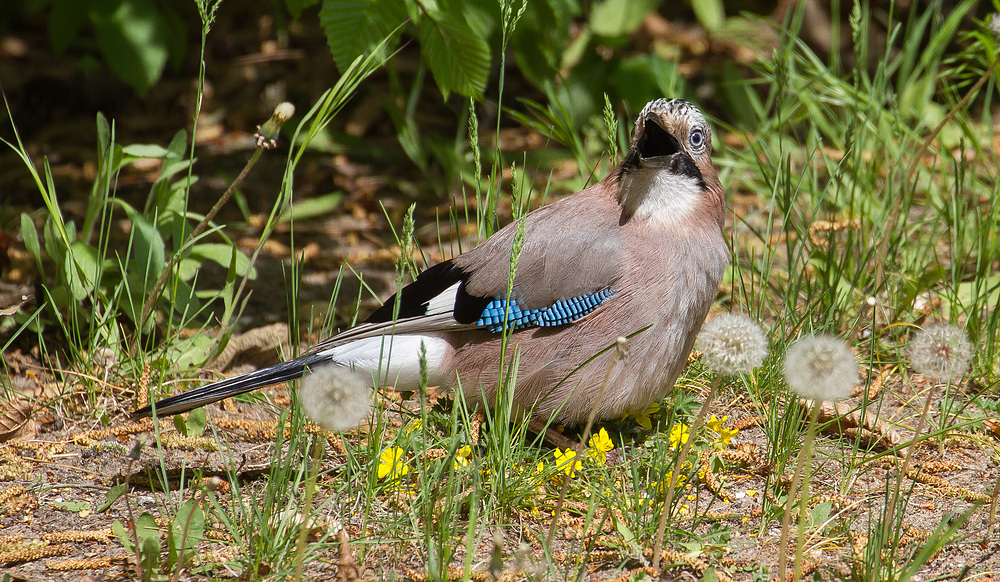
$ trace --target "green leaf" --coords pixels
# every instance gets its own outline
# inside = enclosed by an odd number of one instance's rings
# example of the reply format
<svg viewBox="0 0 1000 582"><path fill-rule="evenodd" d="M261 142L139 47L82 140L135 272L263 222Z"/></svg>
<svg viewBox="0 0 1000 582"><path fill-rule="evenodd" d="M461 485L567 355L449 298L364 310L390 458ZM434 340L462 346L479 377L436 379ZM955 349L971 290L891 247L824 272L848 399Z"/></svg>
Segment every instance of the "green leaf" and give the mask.
<svg viewBox="0 0 1000 582"><path fill-rule="evenodd" d="M107 492L105 501L95 508L95 512L102 513L108 510L121 496L125 494L128 484L126 483L121 483L110 488Z"/></svg>
<svg viewBox="0 0 1000 582"><path fill-rule="evenodd" d="M579 15L579 5L569 0L549 0L542 2L528 2L525 12L514 31L510 42L519 70L534 84L540 86L556 76L565 49L570 39L572 18Z"/></svg>
<svg viewBox="0 0 1000 582"><path fill-rule="evenodd" d="M66 276L74 297L79 301L96 291L97 283L100 279L100 274L102 267L98 257L98 250L81 242L73 242L70 246L70 251L67 255L68 260L63 264L66 271Z"/></svg>
<svg viewBox="0 0 1000 582"><path fill-rule="evenodd" d="M111 70L121 79L131 86L142 96L160 79L168 58L169 27L166 19L152 0L93 0L91 15L100 49Z"/></svg>
<svg viewBox="0 0 1000 582"><path fill-rule="evenodd" d="M196 557L195 548L195 543L202 540L204 533L204 513L199 504L193 499L188 499L178 510L172 521L167 535L169 564L172 568L177 563L180 557L180 550L183 549L185 562L189 563Z"/></svg>
<svg viewBox="0 0 1000 582"><path fill-rule="evenodd" d="M135 527L136 533L139 543L139 553L144 573L151 574L155 572L160 561L161 546L160 537L160 531L153 516L149 512L144 512L136 521Z"/></svg>
<svg viewBox="0 0 1000 582"><path fill-rule="evenodd" d="M166 360L170 362L170 366L176 369L184 369L190 367L200 367L206 363L206 357L214 347L216 339L205 334L197 334L190 338L173 342L166 354Z"/></svg>
<svg viewBox="0 0 1000 582"><path fill-rule="evenodd" d="M693 11L698 21L707 31L711 33L719 31L725 23L725 13L722 0L691 0L690 3Z"/></svg>
<svg viewBox="0 0 1000 582"><path fill-rule="evenodd" d="M87 19L87 2L79 0L53 0L48 21L48 29L50 42L56 53L61 54L76 39L78 31Z"/></svg>
<svg viewBox="0 0 1000 582"><path fill-rule="evenodd" d="M340 71L345 71L359 56L371 54L407 17L404 3L397 0L360 0L356 1L324 0L319 16L321 25L325 32L334 59ZM389 43L384 50L391 50L393 44Z"/></svg>
<svg viewBox="0 0 1000 582"><path fill-rule="evenodd" d="M21 234L25 247L34 258L40 273L44 272L42 269L41 258L41 249L37 231L31 218L25 213L21 213Z"/></svg>
<svg viewBox="0 0 1000 582"><path fill-rule="evenodd" d="M193 410L189 413L185 424L186 430L185 434L188 436L197 436L202 434L207 426L207 414L204 408L198 408Z"/></svg>
<svg viewBox="0 0 1000 582"><path fill-rule="evenodd" d="M168 149L156 144L134 144L122 147L122 152L127 156L138 159L161 159L166 157L170 153Z"/></svg>
<svg viewBox="0 0 1000 582"><path fill-rule="evenodd" d="M187 259L199 261L210 260L219 264L220 266L227 267L234 265L237 273L242 276L250 272L249 278L256 279L256 270L251 268L249 257L241 252L237 252L234 257L233 251L234 245L218 243L204 243L194 246L186 258Z"/></svg>
<svg viewBox="0 0 1000 582"><path fill-rule="evenodd" d="M297 220L301 220L326 214L337 208L340 204L343 198L343 193L339 192L335 192L313 198L309 198L296 203L289 208L285 209L279 217L278 222L289 222L293 217Z"/></svg>
<svg viewBox="0 0 1000 582"><path fill-rule="evenodd" d="M627 35L635 30L641 23L647 14L656 8L660 4L659 0L604 0L593 5L590 15L590 27L595 34L607 37Z"/></svg>
<svg viewBox="0 0 1000 582"><path fill-rule="evenodd" d="M293 20L296 20L300 17L301 13L304 9L317 3L320 0L286 0L285 4Z"/></svg>
<svg viewBox="0 0 1000 582"><path fill-rule="evenodd" d="M174 415L173 420L176 429L185 436L196 436L201 434L207 425L207 415L203 408L198 408L191 411L186 419L183 415L179 414Z"/></svg>
<svg viewBox="0 0 1000 582"><path fill-rule="evenodd" d="M119 519L114 519L112 526L112 531L118 539L127 552L134 553L135 549L130 532L125 527Z"/></svg>
<svg viewBox="0 0 1000 582"><path fill-rule="evenodd" d="M194 547L194 542L200 541L204 535L205 516L200 505L193 498L187 500L178 510L171 525L172 532L178 539L186 538L186 547L190 549Z"/></svg>
<svg viewBox="0 0 1000 582"><path fill-rule="evenodd" d="M421 44L422 56L430 68L441 91L447 99L452 90L464 96L477 98L483 96L488 78L491 57L489 47L486 41L488 31L472 9L461 3L450 2L440 4L438 8L428 8L420 22L418 36Z"/></svg>
<svg viewBox="0 0 1000 582"><path fill-rule="evenodd" d="M82 511L90 509L90 503L82 501L76 502L65 502L55 501L51 504L57 509L70 512L78 513Z"/></svg>
<svg viewBox="0 0 1000 582"><path fill-rule="evenodd" d="M111 128L105 116L99 111L96 116L97 135L98 147L98 164L105 168L105 158L108 154L112 139L111 132Z"/></svg>
<svg viewBox="0 0 1000 582"><path fill-rule="evenodd" d="M160 234L152 223L144 216L133 209L128 209L127 213L131 222L132 229L131 236L132 253L129 262L129 270L135 269L148 280L157 278L166 265L165 256L165 246Z"/></svg>

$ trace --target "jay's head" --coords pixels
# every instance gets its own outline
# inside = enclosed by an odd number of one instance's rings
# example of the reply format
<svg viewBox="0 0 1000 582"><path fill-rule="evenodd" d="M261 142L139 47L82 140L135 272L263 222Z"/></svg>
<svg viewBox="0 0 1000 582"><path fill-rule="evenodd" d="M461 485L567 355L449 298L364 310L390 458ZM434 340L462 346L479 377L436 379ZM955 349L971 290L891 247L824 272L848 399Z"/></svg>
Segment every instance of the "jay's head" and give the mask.
<svg viewBox="0 0 1000 582"><path fill-rule="evenodd" d="M723 190L711 160L712 147L710 127L697 107L684 100L663 98L649 102L640 113L636 121L630 148L614 175L619 185L619 196L626 218L636 217L670 222L686 220L693 211L722 211Z"/></svg>

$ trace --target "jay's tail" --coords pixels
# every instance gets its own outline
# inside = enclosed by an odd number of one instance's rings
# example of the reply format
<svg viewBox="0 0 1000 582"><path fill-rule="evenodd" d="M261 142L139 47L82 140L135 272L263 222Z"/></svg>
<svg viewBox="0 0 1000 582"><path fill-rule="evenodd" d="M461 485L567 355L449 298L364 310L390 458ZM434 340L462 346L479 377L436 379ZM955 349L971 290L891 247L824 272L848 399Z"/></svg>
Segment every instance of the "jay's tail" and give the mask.
<svg viewBox="0 0 1000 582"><path fill-rule="evenodd" d="M234 396L268 386L279 384L300 378L310 364L315 364L314 360L328 360L322 357L317 358L317 354L308 354L298 358L243 375L217 382L155 402L155 416L164 416L182 413ZM130 416L131 420L154 416L154 405L148 405L135 411Z"/></svg>

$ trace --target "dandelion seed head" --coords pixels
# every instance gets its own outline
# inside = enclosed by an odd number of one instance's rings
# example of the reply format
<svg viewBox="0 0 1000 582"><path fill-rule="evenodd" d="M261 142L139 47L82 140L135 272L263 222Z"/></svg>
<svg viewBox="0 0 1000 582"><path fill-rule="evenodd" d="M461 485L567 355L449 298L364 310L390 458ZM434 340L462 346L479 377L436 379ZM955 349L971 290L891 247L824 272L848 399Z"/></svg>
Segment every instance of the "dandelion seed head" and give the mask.
<svg viewBox="0 0 1000 582"><path fill-rule="evenodd" d="M330 364L315 367L303 377L299 390L299 399L304 412L320 426L329 430L347 430L355 427L368 416L370 405L370 392L366 383L356 374L340 366Z"/></svg>
<svg viewBox="0 0 1000 582"><path fill-rule="evenodd" d="M740 314L723 314L706 323L698 336L698 342L703 354L703 360L708 367L722 374L744 373L760 366L768 353L768 342L759 325L750 317Z"/></svg>
<svg viewBox="0 0 1000 582"><path fill-rule="evenodd" d="M989 18L988 23L988 27L991 32L1000 39L1000 13L992 13Z"/></svg>
<svg viewBox="0 0 1000 582"><path fill-rule="evenodd" d="M967 371L972 355L972 345L963 332L955 326L939 323L935 323L927 326L915 334L910 342L908 352L910 361L914 368L932 381L944 383L959 380Z"/></svg>
<svg viewBox="0 0 1000 582"><path fill-rule="evenodd" d="M784 372L786 381L793 391L806 399L834 401L846 398L859 381L858 366L856 358L843 341L829 335L815 335L801 338L792 344L785 357Z"/></svg>

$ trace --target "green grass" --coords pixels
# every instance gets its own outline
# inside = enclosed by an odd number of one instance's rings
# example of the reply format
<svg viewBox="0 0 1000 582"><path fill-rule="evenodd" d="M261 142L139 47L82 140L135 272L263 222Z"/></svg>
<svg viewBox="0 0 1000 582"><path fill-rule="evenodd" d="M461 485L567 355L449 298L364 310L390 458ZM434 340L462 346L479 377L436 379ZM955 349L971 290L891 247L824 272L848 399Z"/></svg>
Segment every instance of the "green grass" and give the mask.
<svg viewBox="0 0 1000 582"><path fill-rule="evenodd" d="M767 579L779 573L775 530L785 525L795 577L825 548L817 570L826 579L899 581L920 573L954 577L959 572L935 563L935 552L963 535L984 536L986 507L937 486L941 505L955 505L956 513L925 511L927 490L902 474L911 458L919 466L970 446L995 469L1000 452L983 432L982 421L996 414L996 403L979 397L996 388L1000 291L1000 209L991 111L995 109L997 40L981 30L967 31L962 23L971 1L948 13L932 8L919 17L897 14L885 47L869 44L867 12L856 8L850 20L858 65L847 69L836 55L824 60L798 39L801 12L793 12L780 32L781 46L752 75L724 89L746 106L736 126L718 120L716 162L730 196L745 202L730 224L733 258L717 310L745 312L764 325L771 344L768 360L754 372L719 378L699 362L691 365L644 429L632 418L604 426L616 447L609 461L595 451L574 471L515 420L503 397L482 425L460 397L429 403L437 394L423 387L409 406L381 396L365 431L340 435L343 451L327 446L329 435L309 428L294 404L282 410L264 480L244 482L236 472L239 460L227 451L229 495L198 486L155 493L162 514L170 524L167 545L204 555L196 564L159 546L159 532L147 517L121 536L127 549L142 558L144 577L302 578L354 563L375 577L447 580L489 571L536 579L577 580L596 565L609 577L623 569L637 580L648 563L663 511L668 567L684 568L711 579L691 556L716 569L718 578ZM127 343L139 349L119 353L121 378L133 384L152 366L158 387L204 363L191 354L219 348L181 337L177 330L195 325L210 329L197 280L180 275L200 239L154 253L165 215L186 216L186 183L165 179L154 186L147 208L130 215L136 224L125 251L110 247L116 157L106 157L79 235L60 211L47 165L38 171L19 141L9 145L21 152L48 208L36 257L67 267L43 283L48 307L25 317L13 335L39 333L43 324L58 326L67 341L69 358L77 367L97 349ZM526 103L517 119L565 147L579 165L579 178L534 189L526 159L480 151L481 128L474 103L468 107L469 150L462 160L462 202L448 217L454 229L473 224L481 239L496 229L505 199L518 217L527 207L600 177L622 146L631 121L607 113L579 132L552 93L548 104ZM785 348L798 337L820 332L841 337L855 350L866 389L879 378L880 392L855 398L866 416L895 426L901 439L887 447L871 445L802 409L782 378ZM936 392L911 368L905 349L916 328L936 319L962 327L975 346L972 368L964 378ZM378 61L360 61L297 122L281 188L249 266L291 204L296 165ZM420 228L412 208L394 235L402 251L396 279L403 284L428 263L413 233ZM251 283L231 247L227 290L214 292L223 304L222 341ZM691 455L679 455L678 435L692 426L702 396L714 381L722 386L711 413L729 420L691 435ZM906 449L927 397L934 394L931 445ZM129 267L149 265L176 266L162 298L148 276L129 278ZM760 415L734 439L754 462L741 464L719 428ZM288 314L293 342L298 341L300 265L294 264ZM220 450L237 450L244 440L209 423ZM677 458L681 484L668 509L662 506ZM101 125L103 151L128 152L115 144L113 126ZM169 451L160 448L153 468L166 483ZM812 493L788 498L793 474ZM193 174L178 148L172 147L179 173ZM35 225L40 214L22 220L27 246ZM96 403L106 384L84 381ZM978 493L992 494L994 484L971 479ZM742 146L722 147L725 133L741 137ZM138 308L151 299L160 322ZM226 240L222 227L211 226L205 236ZM116 319L129 317L135 328L124 334ZM227 538L199 539L203 530L227 533ZM500 176L508 167L515 178L508 191ZM214 560L203 553L210 547L231 557ZM718 478L729 502L708 486ZM502 84L496 102L511 104ZM358 299L342 298L355 312ZM334 333L332 317L321 334ZM910 540L912 526L926 531ZM515 376L504 381L510 395Z"/></svg>

